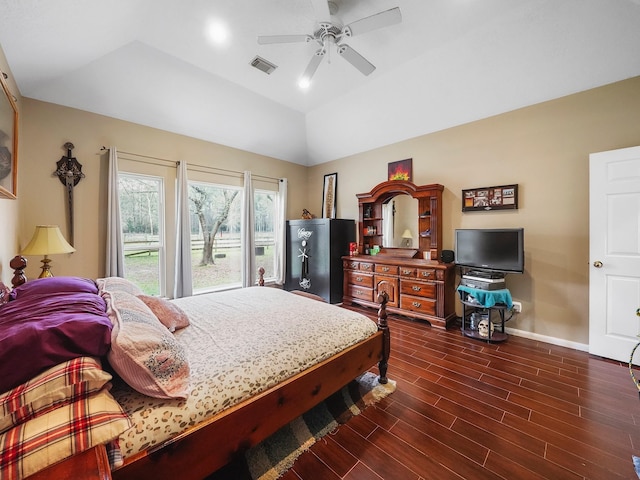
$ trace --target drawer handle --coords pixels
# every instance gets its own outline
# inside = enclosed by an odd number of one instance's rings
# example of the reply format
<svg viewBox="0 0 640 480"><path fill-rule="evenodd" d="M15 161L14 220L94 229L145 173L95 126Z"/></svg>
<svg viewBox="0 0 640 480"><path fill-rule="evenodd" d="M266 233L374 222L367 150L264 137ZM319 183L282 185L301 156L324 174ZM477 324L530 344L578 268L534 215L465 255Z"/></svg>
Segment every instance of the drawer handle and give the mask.
<svg viewBox="0 0 640 480"><path fill-rule="evenodd" d="M419 286L413 286L412 289L417 292L421 291L421 287Z"/></svg>
<svg viewBox="0 0 640 480"><path fill-rule="evenodd" d="M412 273L412 270L403 270L403 274L406 275L408 275Z"/></svg>
<svg viewBox="0 0 640 480"><path fill-rule="evenodd" d="M413 301L412 304L413 306L418 308L421 307L421 303L419 302Z"/></svg>
<svg viewBox="0 0 640 480"><path fill-rule="evenodd" d="M425 277L429 277L431 276L431 272L422 272L422 276Z"/></svg>
<svg viewBox="0 0 640 480"><path fill-rule="evenodd" d="M351 263L350 267L353 268L357 268L357 265L359 264L355 263Z"/></svg>
<svg viewBox="0 0 640 480"><path fill-rule="evenodd" d="M358 276L357 278L356 276L356 280L359 282L362 282L364 280L363 277Z"/></svg>
<svg viewBox="0 0 640 480"><path fill-rule="evenodd" d="M370 269L370 265L362 265L361 269L362 268L364 270L368 270Z"/></svg>
<svg viewBox="0 0 640 480"><path fill-rule="evenodd" d="M360 295L364 294L363 293L362 291L358 290L356 290L356 293Z"/></svg>
<svg viewBox="0 0 640 480"><path fill-rule="evenodd" d="M387 272L391 269L390 268L385 266L381 268L382 271Z"/></svg>

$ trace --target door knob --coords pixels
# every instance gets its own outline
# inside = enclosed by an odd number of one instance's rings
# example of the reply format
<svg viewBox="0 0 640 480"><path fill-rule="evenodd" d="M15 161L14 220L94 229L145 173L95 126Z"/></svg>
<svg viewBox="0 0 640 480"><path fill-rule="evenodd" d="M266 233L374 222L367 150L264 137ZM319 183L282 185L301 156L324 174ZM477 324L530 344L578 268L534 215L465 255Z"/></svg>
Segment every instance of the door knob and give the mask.
<svg viewBox="0 0 640 480"><path fill-rule="evenodd" d="M598 268L602 268L603 264L601 261L595 261L593 264L594 267Z"/></svg>

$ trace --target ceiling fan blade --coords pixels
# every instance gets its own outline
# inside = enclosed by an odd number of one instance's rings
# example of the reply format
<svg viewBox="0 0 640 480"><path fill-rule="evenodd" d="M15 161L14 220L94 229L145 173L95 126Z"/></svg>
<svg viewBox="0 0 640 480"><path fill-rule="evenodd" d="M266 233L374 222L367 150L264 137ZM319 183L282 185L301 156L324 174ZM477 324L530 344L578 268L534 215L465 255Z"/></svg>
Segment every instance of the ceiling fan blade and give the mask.
<svg viewBox="0 0 640 480"><path fill-rule="evenodd" d="M328 0L311 0L315 12L315 16L318 21L330 21L330 11L329 7Z"/></svg>
<svg viewBox="0 0 640 480"><path fill-rule="evenodd" d="M369 75L377 68L356 51L348 45L343 44L338 46L338 53L362 73L365 75Z"/></svg>
<svg viewBox="0 0 640 480"><path fill-rule="evenodd" d="M314 39L309 35L301 34L299 35L280 35L258 36L257 40L260 45L272 44L287 43L291 43L306 42Z"/></svg>
<svg viewBox="0 0 640 480"><path fill-rule="evenodd" d="M314 54L306 68L301 78L301 82L310 82L317 69L321 62L324 56L324 50L320 49Z"/></svg>
<svg viewBox="0 0 640 480"><path fill-rule="evenodd" d="M343 28L343 32L345 36L354 36L374 30L402 22L400 8L396 7L361 19L351 23Z"/></svg>

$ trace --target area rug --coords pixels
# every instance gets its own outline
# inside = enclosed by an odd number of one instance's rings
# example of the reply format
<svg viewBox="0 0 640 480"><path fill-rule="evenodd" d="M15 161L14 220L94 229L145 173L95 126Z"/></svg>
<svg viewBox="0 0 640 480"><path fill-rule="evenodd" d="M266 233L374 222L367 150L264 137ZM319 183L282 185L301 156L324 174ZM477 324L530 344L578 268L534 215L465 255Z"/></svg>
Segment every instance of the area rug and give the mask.
<svg viewBox="0 0 640 480"><path fill-rule="evenodd" d="M247 452L245 458L253 480L275 480L287 471L301 454L306 451L319 439L345 423L352 417L361 413L366 407L375 403L395 391L396 385L391 379L386 385L378 384L377 375L367 372L362 375L315 407L293 421Z"/></svg>

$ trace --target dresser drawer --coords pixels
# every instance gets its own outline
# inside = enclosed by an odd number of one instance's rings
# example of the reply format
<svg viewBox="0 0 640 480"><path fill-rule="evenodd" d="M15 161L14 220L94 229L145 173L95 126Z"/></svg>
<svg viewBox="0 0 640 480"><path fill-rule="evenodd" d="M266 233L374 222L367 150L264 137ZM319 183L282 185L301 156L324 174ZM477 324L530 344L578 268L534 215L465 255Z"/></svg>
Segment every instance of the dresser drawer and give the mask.
<svg viewBox="0 0 640 480"><path fill-rule="evenodd" d="M436 311L436 300L404 294L402 294L400 300L400 308L412 311L429 315L435 315Z"/></svg>
<svg viewBox="0 0 640 480"><path fill-rule="evenodd" d="M375 271L376 273L380 273L388 275L397 275L398 273L398 266L375 264Z"/></svg>
<svg viewBox="0 0 640 480"><path fill-rule="evenodd" d="M373 289L364 287L358 285L354 285L350 284L348 287L348 296L350 297L359 299L371 302L373 299Z"/></svg>
<svg viewBox="0 0 640 480"><path fill-rule="evenodd" d="M373 272L374 270L374 264L372 263L359 262L359 270L369 272Z"/></svg>
<svg viewBox="0 0 640 480"><path fill-rule="evenodd" d="M371 288L373 287L373 276L369 274L364 274L360 272L356 271L346 271L347 279L349 284L361 286Z"/></svg>
<svg viewBox="0 0 640 480"><path fill-rule="evenodd" d="M417 270L417 269L413 267L402 266L400 267L399 268L399 274L401 277L412 278L416 278Z"/></svg>
<svg viewBox="0 0 640 480"><path fill-rule="evenodd" d="M417 269L417 278L424 280L436 280L436 271L437 270L428 268L426 269Z"/></svg>
<svg viewBox="0 0 640 480"><path fill-rule="evenodd" d="M355 270L359 269L359 263L358 261L350 260L343 260L343 269L348 270Z"/></svg>
<svg viewBox="0 0 640 480"><path fill-rule="evenodd" d="M432 283L414 281L402 279L401 281L400 290L401 294L405 294L427 298L434 299L436 298L436 285Z"/></svg>

